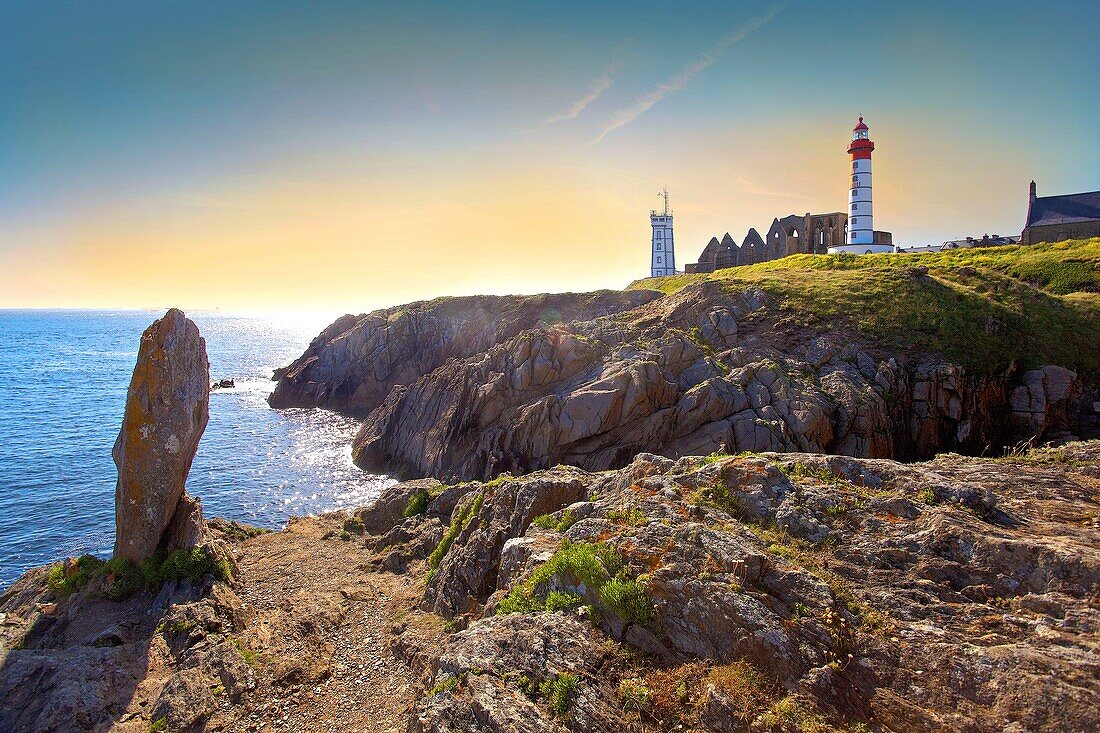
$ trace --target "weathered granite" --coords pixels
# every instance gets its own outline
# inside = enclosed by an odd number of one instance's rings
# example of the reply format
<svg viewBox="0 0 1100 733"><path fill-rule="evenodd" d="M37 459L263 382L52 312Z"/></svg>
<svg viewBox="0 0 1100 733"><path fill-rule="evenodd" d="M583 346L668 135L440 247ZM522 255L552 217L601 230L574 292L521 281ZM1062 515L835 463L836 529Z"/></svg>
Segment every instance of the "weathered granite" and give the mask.
<svg viewBox="0 0 1100 733"><path fill-rule="evenodd" d="M139 563L160 549L192 548L201 542L205 531L199 502L185 494L185 481L209 417L209 367L205 344L196 325L177 309L171 309L143 332L136 364L128 391L123 423L112 452L118 471L115 502L116 514L115 555Z"/></svg>

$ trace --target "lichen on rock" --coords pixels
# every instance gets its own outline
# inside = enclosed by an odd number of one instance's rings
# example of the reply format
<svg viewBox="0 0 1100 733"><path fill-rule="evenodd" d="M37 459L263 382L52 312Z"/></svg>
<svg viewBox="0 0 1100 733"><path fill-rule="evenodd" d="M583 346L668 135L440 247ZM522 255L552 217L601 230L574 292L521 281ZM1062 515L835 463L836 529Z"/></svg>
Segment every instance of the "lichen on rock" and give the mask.
<svg viewBox="0 0 1100 733"><path fill-rule="evenodd" d="M115 555L139 565L157 552L196 547L207 540L200 501L187 495L184 485L201 437L209 419L209 365L204 341L197 326L178 309L171 309L142 333L137 360L128 392L122 426L112 452L118 471L115 500L116 514Z"/></svg>

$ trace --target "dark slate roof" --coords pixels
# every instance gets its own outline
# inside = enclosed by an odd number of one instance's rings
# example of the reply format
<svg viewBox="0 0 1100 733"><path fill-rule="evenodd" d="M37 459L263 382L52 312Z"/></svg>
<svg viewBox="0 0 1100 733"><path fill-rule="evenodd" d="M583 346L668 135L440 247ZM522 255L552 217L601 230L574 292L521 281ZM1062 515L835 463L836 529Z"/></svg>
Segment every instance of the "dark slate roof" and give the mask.
<svg viewBox="0 0 1100 733"><path fill-rule="evenodd" d="M1035 198L1029 209L1027 227L1064 224L1087 221L1100 220L1100 191L1058 196L1040 197Z"/></svg>

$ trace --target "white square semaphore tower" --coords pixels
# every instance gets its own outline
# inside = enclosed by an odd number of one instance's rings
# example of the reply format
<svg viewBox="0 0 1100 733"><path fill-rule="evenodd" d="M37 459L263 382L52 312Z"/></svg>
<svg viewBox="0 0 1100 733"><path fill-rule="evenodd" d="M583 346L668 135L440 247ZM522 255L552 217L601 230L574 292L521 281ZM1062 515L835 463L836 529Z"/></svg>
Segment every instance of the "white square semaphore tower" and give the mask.
<svg viewBox="0 0 1100 733"><path fill-rule="evenodd" d="M673 232L673 216L669 206L668 194L667 189L658 195L663 196L664 202L663 212L651 210L650 218L652 230L651 267L651 277L667 276L676 274Z"/></svg>

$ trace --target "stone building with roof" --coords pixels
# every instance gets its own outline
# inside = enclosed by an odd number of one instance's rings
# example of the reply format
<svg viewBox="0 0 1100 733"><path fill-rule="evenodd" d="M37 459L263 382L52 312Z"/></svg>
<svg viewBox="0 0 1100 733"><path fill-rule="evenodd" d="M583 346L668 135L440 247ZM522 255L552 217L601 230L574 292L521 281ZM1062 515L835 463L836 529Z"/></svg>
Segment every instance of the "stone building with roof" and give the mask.
<svg viewBox="0 0 1100 733"><path fill-rule="evenodd" d="M1036 197L1036 184L1033 180L1030 184L1028 213L1021 235L1020 244L1032 244L1040 242L1050 242L1093 237L1100 237L1100 191L1054 196Z"/></svg>
<svg viewBox="0 0 1100 733"><path fill-rule="evenodd" d="M847 236L848 216L843 212L812 214L808 212L802 216L793 214L773 220L765 238L754 228L750 228L739 246L728 232L720 240L714 236L704 248L697 262L685 264L685 272L692 273L712 272L717 269L768 261L794 254L827 254L829 247L844 246ZM874 231L875 244L892 245L892 236L890 232Z"/></svg>

